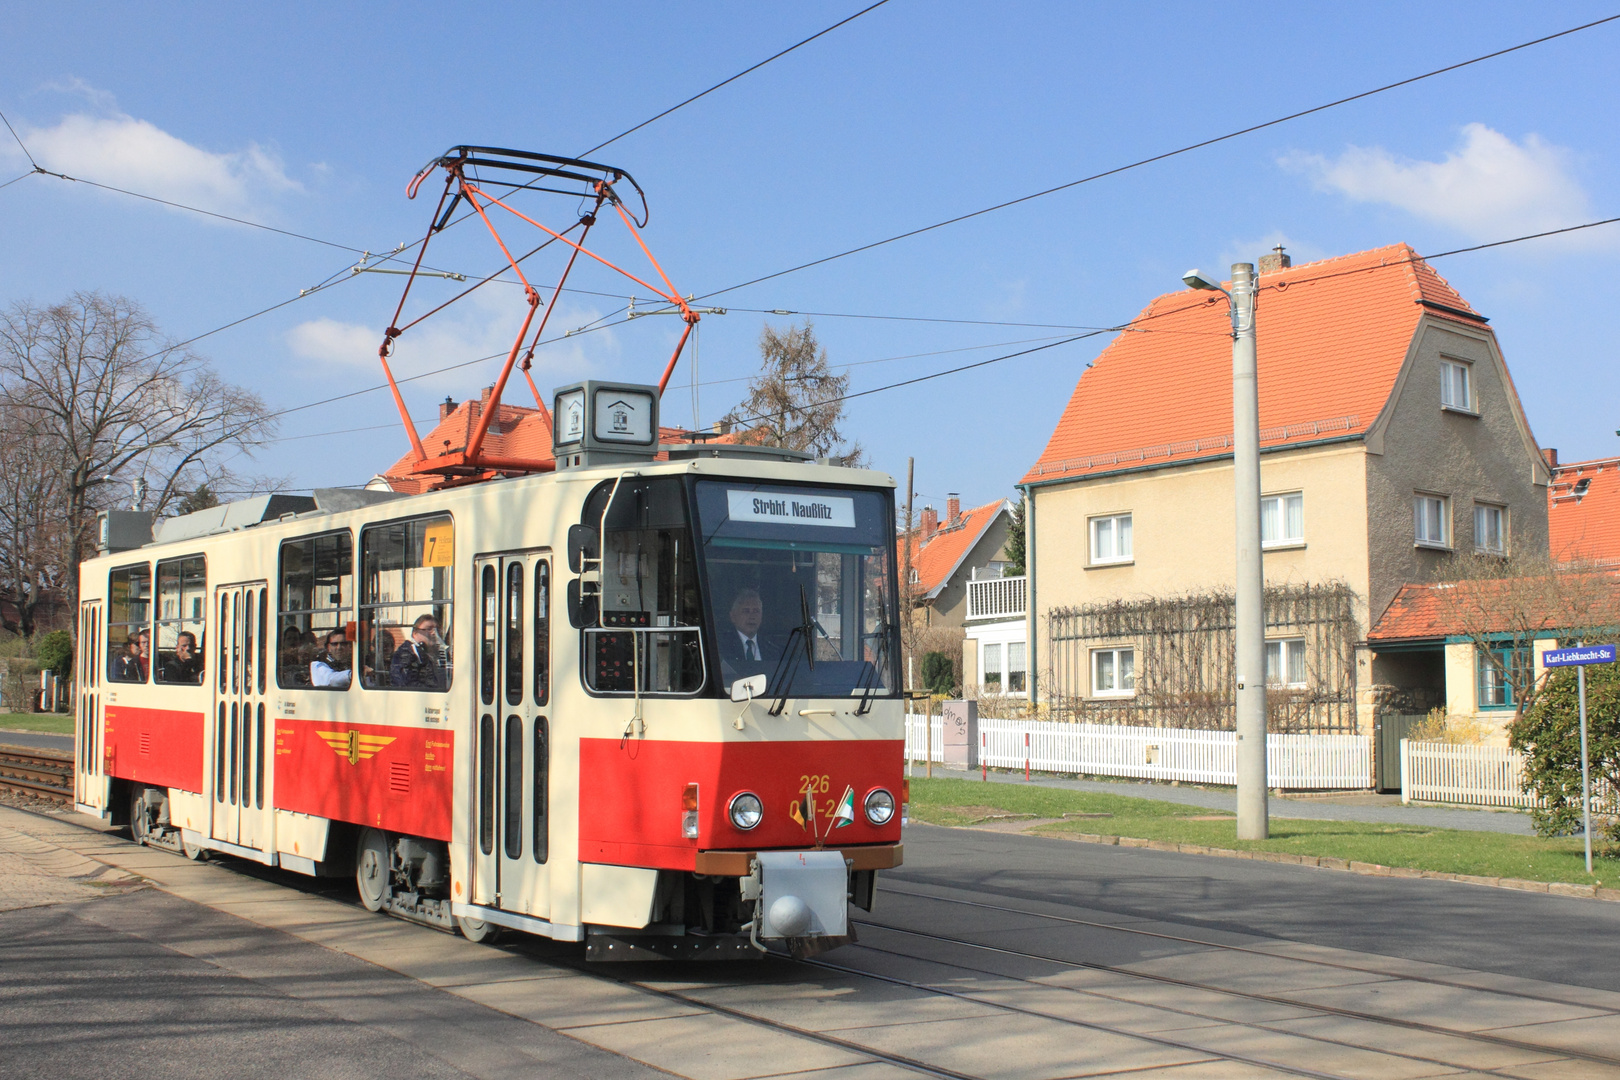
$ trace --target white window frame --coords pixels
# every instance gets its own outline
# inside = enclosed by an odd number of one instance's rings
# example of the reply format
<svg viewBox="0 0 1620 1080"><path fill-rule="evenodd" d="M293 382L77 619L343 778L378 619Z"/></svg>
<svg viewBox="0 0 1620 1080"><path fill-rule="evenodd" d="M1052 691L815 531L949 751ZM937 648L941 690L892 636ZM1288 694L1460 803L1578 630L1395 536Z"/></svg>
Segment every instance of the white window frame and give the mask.
<svg viewBox="0 0 1620 1080"><path fill-rule="evenodd" d="M1477 415L1476 398L1471 370L1472 362L1448 358L1443 358L1440 363L1441 385L1441 403L1443 409ZM1459 380L1461 393L1458 401L1457 386Z"/></svg>
<svg viewBox="0 0 1620 1080"><path fill-rule="evenodd" d="M1306 653L1305 640L1302 636L1292 638L1272 639L1265 641L1266 655L1265 664L1267 685L1288 688L1304 688L1307 684ZM1300 679L1295 680L1287 676L1294 674L1291 660L1297 656Z"/></svg>
<svg viewBox="0 0 1620 1080"><path fill-rule="evenodd" d="M1096 698L1114 698L1133 697L1136 693L1136 686L1134 664L1134 646L1117 646L1105 648L1095 648L1091 650L1091 684L1092 696ZM1131 669L1128 687L1099 688L1101 666L1099 662L1104 655L1112 658L1116 684L1119 680L1118 674L1122 668L1121 657L1129 656Z"/></svg>
<svg viewBox="0 0 1620 1080"><path fill-rule="evenodd" d="M989 690L992 685L990 679L994 677L994 693L1005 693L1004 655L1006 651L1002 642L986 642L981 644L981 686ZM990 663L993 652L994 666Z"/></svg>
<svg viewBox="0 0 1620 1080"><path fill-rule="evenodd" d="M1452 527L1450 499L1446 496L1433 493L1417 492L1414 496L1413 504L1414 514L1414 546L1436 549L1449 550L1451 546ZM1440 533L1439 539L1426 534L1427 518L1425 510L1429 504L1439 504L1438 524Z"/></svg>
<svg viewBox="0 0 1620 1080"><path fill-rule="evenodd" d="M1133 561L1133 540L1132 513L1125 513L1097 516L1088 519L1088 532L1090 560L1092 565L1104 565L1128 563ZM1099 542L1103 525L1107 525L1113 554L1099 555ZM1124 542L1120 544L1122 523Z"/></svg>
<svg viewBox="0 0 1620 1080"><path fill-rule="evenodd" d="M1474 506L1474 551L1479 554L1498 555L1506 555L1509 541L1508 530L1509 520L1508 507L1498 504L1476 502ZM1494 546L1485 542L1481 533L1487 533L1489 529L1482 529L1482 521L1495 514L1496 542Z"/></svg>
<svg viewBox="0 0 1620 1080"><path fill-rule="evenodd" d="M1262 524L1262 547L1266 549L1303 546L1305 542L1303 524L1303 492L1295 491L1263 496L1261 500L1262 508L1261 518ZM1266 511L1268 504L1275 504L1275 519L1286 533L1288 526L1288 509L1290 502L1298 506L1299 535L1284 535L1267 538L1265 534Z"/></svg>

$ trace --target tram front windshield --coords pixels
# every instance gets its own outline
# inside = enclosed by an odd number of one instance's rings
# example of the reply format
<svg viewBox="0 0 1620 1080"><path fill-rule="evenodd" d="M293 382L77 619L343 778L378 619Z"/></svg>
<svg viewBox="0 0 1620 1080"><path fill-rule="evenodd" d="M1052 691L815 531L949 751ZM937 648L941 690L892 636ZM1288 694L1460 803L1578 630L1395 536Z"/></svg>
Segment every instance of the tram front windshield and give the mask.
<svg viewBox="0 0 1620 1080"><path fill-rule="evenodd" d="M695 508L707 589L705 612L720 667L720 690L723 694L736 680L763 674L768 678L764 696L837 697L892 694L898 685L895 670L898 634L891 578L894 538L889 500L877 491L783 486L736 481L698 481Z"/></svg>

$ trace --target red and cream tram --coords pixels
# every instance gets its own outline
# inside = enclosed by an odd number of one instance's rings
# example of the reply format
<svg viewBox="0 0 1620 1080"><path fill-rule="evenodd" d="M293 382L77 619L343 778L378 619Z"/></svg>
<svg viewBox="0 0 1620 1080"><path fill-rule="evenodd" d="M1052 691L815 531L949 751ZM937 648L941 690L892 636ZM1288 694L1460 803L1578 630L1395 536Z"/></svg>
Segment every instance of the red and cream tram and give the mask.
<svg viewBox="0 0 1620 1080"><path fill-rule="evenodd" d="M483 938L504 927L588 945L592 959L757 955L767 941L803 954L848 940L847 902L870 908L876 872L901 861L903 711L899 685L892 479L778 450L626 441L613 424L656 433L656 388L592 383L558 392L557 471L411 494L345 490L260 498L162 521L151 533L121 540L126 516L103 519L102 554L82 564L76 795L79 810L128 823L138 841L196 856L215 851L313 875L354 875L365 906Z"/></svg>

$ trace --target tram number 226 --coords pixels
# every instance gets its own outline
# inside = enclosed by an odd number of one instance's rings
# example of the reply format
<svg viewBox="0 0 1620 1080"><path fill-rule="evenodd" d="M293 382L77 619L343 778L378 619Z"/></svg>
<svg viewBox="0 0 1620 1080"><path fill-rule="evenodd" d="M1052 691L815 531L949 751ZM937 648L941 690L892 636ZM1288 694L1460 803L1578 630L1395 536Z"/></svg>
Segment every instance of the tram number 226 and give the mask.
<svg viewBox="0 0 1620 1080"><path fill-rule="evenodd" d="M826 774L815 775L807 774L802 774L800 778L799 791L812 796L829 793L831 788L830 775ZM818 812L829 819L837 814L837 799L828 799Z"/></svg>

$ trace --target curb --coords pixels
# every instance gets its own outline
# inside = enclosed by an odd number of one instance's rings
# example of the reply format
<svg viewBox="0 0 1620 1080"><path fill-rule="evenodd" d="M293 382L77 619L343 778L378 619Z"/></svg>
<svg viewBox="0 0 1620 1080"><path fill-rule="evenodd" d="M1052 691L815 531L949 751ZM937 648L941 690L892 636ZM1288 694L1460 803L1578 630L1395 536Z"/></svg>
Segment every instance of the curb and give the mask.
<svg viewBox="0 0 1620 1080"><path fill-rule="evenodd" d="M1620 889L1568 883L1552 883L1522 879L1490 877L1421 870L1333 858L1308 856L1279 852L1246 851L1100 834L1023 834L1088 843L1199 855L1298 865L1371 876L1430 879L1529 892L1620 902Z"/></svg>

